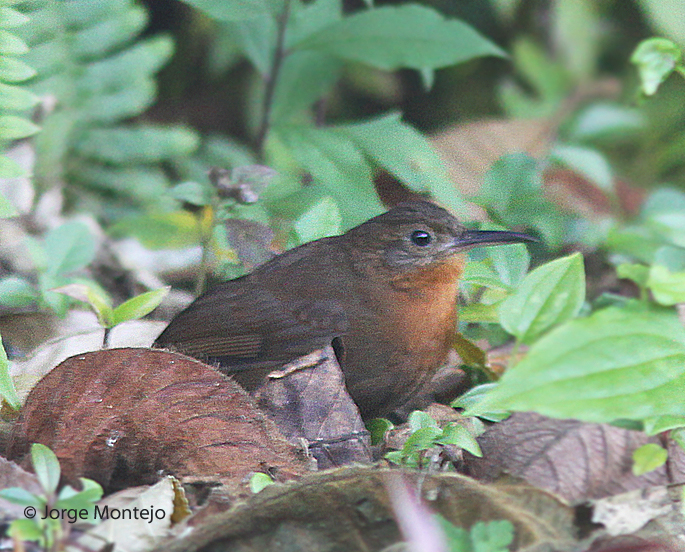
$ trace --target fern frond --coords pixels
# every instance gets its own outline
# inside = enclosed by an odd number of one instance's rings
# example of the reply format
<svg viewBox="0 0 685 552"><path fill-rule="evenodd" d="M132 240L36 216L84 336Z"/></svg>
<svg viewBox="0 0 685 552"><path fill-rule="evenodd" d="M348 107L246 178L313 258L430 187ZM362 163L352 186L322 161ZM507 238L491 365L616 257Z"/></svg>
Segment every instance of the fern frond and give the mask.
<svg viewBox="0 0 685 552"><path fill-rule="evenodd" d="M42 122L44 131L36 138L37 160L35 172L38 184L45 189L61 183L69 190L84 186L93 194L103 195L122 204L148 205L158 201L168 182L159 164L167 160L187 155L197 148L198 137L187 128L149 125L132 122L131 118L141 115L156 99L156 74L174 53L172 39L163 35L141 39L140 35L147 23L147 11L130 0L30 0L19 5L32 21L22 31L21 37L31 46L26 60L38 71L31 83L31 90L40 97L53 99L45 103L55 105ZM71 195L78 202L83 191Z"/></svg>

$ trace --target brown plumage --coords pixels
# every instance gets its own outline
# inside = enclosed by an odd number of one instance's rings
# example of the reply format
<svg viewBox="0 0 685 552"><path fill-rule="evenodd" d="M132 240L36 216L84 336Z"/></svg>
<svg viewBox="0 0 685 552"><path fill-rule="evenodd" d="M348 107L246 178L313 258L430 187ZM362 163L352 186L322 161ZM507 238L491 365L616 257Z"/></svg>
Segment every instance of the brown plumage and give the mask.
<svg viewBox="0 0 685 552"><path fill-rule="evenodd" d="M464 264L463 252L476 246L531 241L531 237L511 232L488 232L468 230L444 209L427 202L413 202L403 204L352 229L342 235L310 242L276 257L245 276L224 283L208 291L177 316L157 339L155 346L173 348L194 357L219 363L221 368L250 390L258 386L268 372L312 351L333 343L345 376L347 387L365 419L387 414L412 398L446 360L456 326L458 283Z"/></svg>

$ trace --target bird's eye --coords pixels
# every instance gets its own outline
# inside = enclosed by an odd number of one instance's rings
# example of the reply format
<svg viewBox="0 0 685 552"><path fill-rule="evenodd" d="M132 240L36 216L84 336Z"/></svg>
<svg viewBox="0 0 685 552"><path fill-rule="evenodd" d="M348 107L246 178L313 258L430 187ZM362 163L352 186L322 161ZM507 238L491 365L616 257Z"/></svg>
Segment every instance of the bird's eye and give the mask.
<svg viewBox="0 0 685 552"><path fill-rule="evenodd" d="M420 247L428 246L432 242L432 238L431 234L425 231L420 230L416 230L411 233L410 240L411 238L412 243Z"/></svg>

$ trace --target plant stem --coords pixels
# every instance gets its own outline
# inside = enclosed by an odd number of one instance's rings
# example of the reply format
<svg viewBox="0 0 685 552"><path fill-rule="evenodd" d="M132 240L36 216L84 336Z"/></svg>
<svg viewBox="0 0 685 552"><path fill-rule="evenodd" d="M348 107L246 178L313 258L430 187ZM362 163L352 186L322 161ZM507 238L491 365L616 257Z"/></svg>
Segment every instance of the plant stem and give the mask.
<svg viewBox="0 0 685 552"><path fill-rule="evenodd" d="M263 156L263 151L267 135L271 122L271 115L275 90L279 75L285 55L285 35L290 13L290 0L284 0L283 10L278 18L277 38L270 72L266 78L266 86L260 127L257 137L256 148L260 160Z"/></svg>
<svg viewBox="0 0 685 552"><path fill-rule="evenodd" d="M200 235L201 255L201 259L194 291L196 297L202 294L204 290L207 278L207 274L209 269L209 257L212 233L214 227L216 210L218 207L216 200L209 206L211 219L208 224L205 224L204 218L207 208L201 210L198 214L198 224Z"/></svg>

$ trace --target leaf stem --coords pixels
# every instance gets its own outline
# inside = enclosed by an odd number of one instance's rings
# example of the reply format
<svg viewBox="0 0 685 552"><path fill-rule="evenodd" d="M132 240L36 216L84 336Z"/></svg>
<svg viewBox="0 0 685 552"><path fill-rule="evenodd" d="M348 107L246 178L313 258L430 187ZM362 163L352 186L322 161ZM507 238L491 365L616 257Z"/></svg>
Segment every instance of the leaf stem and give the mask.
<svg viewBox="0 0 685 552"><path fill-rule="evenodd" d="M266 138L271 122L271 116L275 91L278 79L283 62L286 55L285 48L285 35L290 13L290 0L284 0L283 10L277 20L277 38L270 72L266 78L266 86L262 113L262 117L256 143L256 148L259 158L262 159Z"/></svg>

